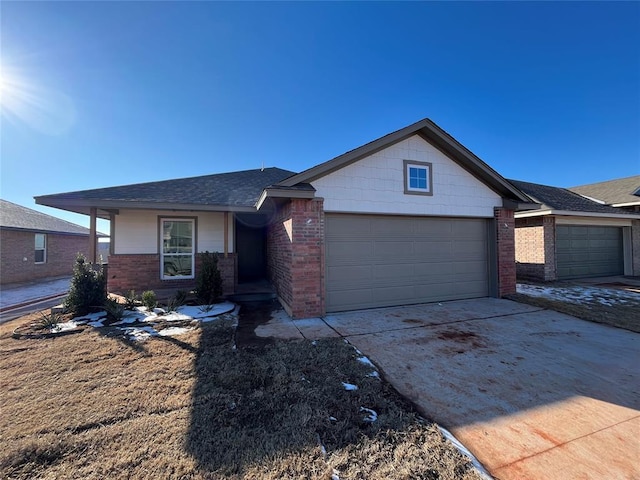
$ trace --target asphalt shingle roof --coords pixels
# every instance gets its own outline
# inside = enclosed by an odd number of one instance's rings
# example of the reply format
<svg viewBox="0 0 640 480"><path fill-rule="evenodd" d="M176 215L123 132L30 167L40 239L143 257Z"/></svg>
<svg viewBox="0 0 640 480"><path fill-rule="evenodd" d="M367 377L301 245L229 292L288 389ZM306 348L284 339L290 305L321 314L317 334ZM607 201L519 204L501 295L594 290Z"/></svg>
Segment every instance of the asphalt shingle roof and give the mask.
<svg viewBox="0 0 640 480"><path fill-rule="evenodd" d="M542 204L542 210L548 209L577 212L587 212L616 214L617 215L627 213L619 209L597 203L567 189L515 180L508 180L519 189L536 201Z"/></svg>
<svg viewBox="0 0 640 480"><path fill-rule="evenodd" d="M640 175L586 185L579 186L568 188L572 191L604 202L608 205L633 203L640 204L640 198L634 195L640 188Z"/></svg>
<svg viewBox="0 0 640 480"><path fill-rule="evenodd" d="M8 201L0 199L0 228L5 228L26 230L42 232L53 232L80 235L89 235L90 231L86 228L72 223L59 218L48 215Z"/></svg>
<svg viewBox="0 0 640 480"><path fill-rule="evenodd" d="M165 204L208 205L253 207L264 189L281 181L295 174L294 172L272 167L267 168L160 181L49 195L37 198L72 200L97 200L127 203L139 202ZM310 184L304 188L313 189Z"/></svg>

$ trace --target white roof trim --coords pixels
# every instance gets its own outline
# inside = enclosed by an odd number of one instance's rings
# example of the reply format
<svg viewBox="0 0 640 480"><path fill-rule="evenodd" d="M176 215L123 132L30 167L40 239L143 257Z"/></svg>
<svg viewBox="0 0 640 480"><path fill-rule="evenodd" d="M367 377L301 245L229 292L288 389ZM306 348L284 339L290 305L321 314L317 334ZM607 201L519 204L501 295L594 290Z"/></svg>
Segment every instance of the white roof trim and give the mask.
<svg viewBox="0 0 640 480"><path fill-rule="evenodd" d="M582 217L605 218L611 218L626 219L630 220L635 219L640 219L640 214L626 214L622 213L618 214L603 213L597 212L587 212L569 211L548 209L546 210L541 210L517 212L514 213L515 219L549 215Z"/></svg>
<svg viewBox="0 0 640 480"><path fill-rule="evenodd" d="M636 206L640 205L640 200L638 200L638 201L622 203L611 204L612 207L621 207L632 206Z"/></svg>

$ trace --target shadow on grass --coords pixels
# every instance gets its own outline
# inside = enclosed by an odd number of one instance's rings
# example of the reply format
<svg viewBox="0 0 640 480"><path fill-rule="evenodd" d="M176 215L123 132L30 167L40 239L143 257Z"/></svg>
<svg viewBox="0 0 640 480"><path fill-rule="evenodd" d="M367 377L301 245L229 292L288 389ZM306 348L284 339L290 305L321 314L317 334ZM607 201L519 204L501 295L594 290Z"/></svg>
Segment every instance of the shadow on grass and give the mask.
<svg viewBox="0 0 640 480"><path fill-rule="evenodd" d="M418 417L392 388L377 378L369 376L372 368L354 360L355 350L340 340L274 342L246 348L233 349L233 329L228 325L203 325L200 347L195 360L196 383L193 395L191 423L187 439L187 449L194 456L205 475L241 475L249 466L265 465L289 455L298 459L305 469L298 474L313 472L326 474L327 465L322 451L321 442L329 453L391 430L402 431L419 422ZM361 406L375 410L379 416L376 422L367 422ZM358 390L346 391L342 382L358 384Z"/></svg>

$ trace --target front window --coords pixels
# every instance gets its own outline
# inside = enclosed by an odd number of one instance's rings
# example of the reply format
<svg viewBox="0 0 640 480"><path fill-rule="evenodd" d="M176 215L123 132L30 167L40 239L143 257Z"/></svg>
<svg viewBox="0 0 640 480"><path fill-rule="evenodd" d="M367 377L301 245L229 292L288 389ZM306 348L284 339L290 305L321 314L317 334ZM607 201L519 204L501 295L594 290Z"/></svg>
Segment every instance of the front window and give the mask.
<svg viewBox="0 0 640 480"><path fill-rule="evenodd" d="M161 222L162 247L161 258L161 270L163 279L189 278L194 278L194 221L187 219L163 219Z"/></svg>
<svg viewBox="0 0 640 480"><path fill-rule="evenodd" d="M35 263L46 263L46 234L35 233Z"/></svg>
<svg viewBox="0 0 640 480"><path fill-rule="evenodd" d="M432 164L427 162L413 162L405 160L404 163L405 170L404 174L405 180L405 194L413 194L432 195Z"/></svg>

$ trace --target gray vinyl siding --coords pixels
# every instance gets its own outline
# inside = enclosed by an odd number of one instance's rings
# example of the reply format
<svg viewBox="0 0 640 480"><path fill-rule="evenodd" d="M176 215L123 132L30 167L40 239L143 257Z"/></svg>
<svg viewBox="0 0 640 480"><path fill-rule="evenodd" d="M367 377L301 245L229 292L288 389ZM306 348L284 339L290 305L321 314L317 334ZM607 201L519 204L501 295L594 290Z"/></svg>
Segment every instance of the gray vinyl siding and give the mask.
<svg viewBox="0 0 640 480"><path fill-rule="evenodd" d="M488 295L489 285L487 235L487 219L383 216L379 215L326 214L326 308L328 312L416 303L483 297Z"/></svg>
<svg viewBox="0 0 640 480"><path fill-rule="evenodd" d="M624 262L622 236L622 227L559 225L556 232L556 250L558 279L564 279L613 275L622 275L624 271Z"/></svg>

